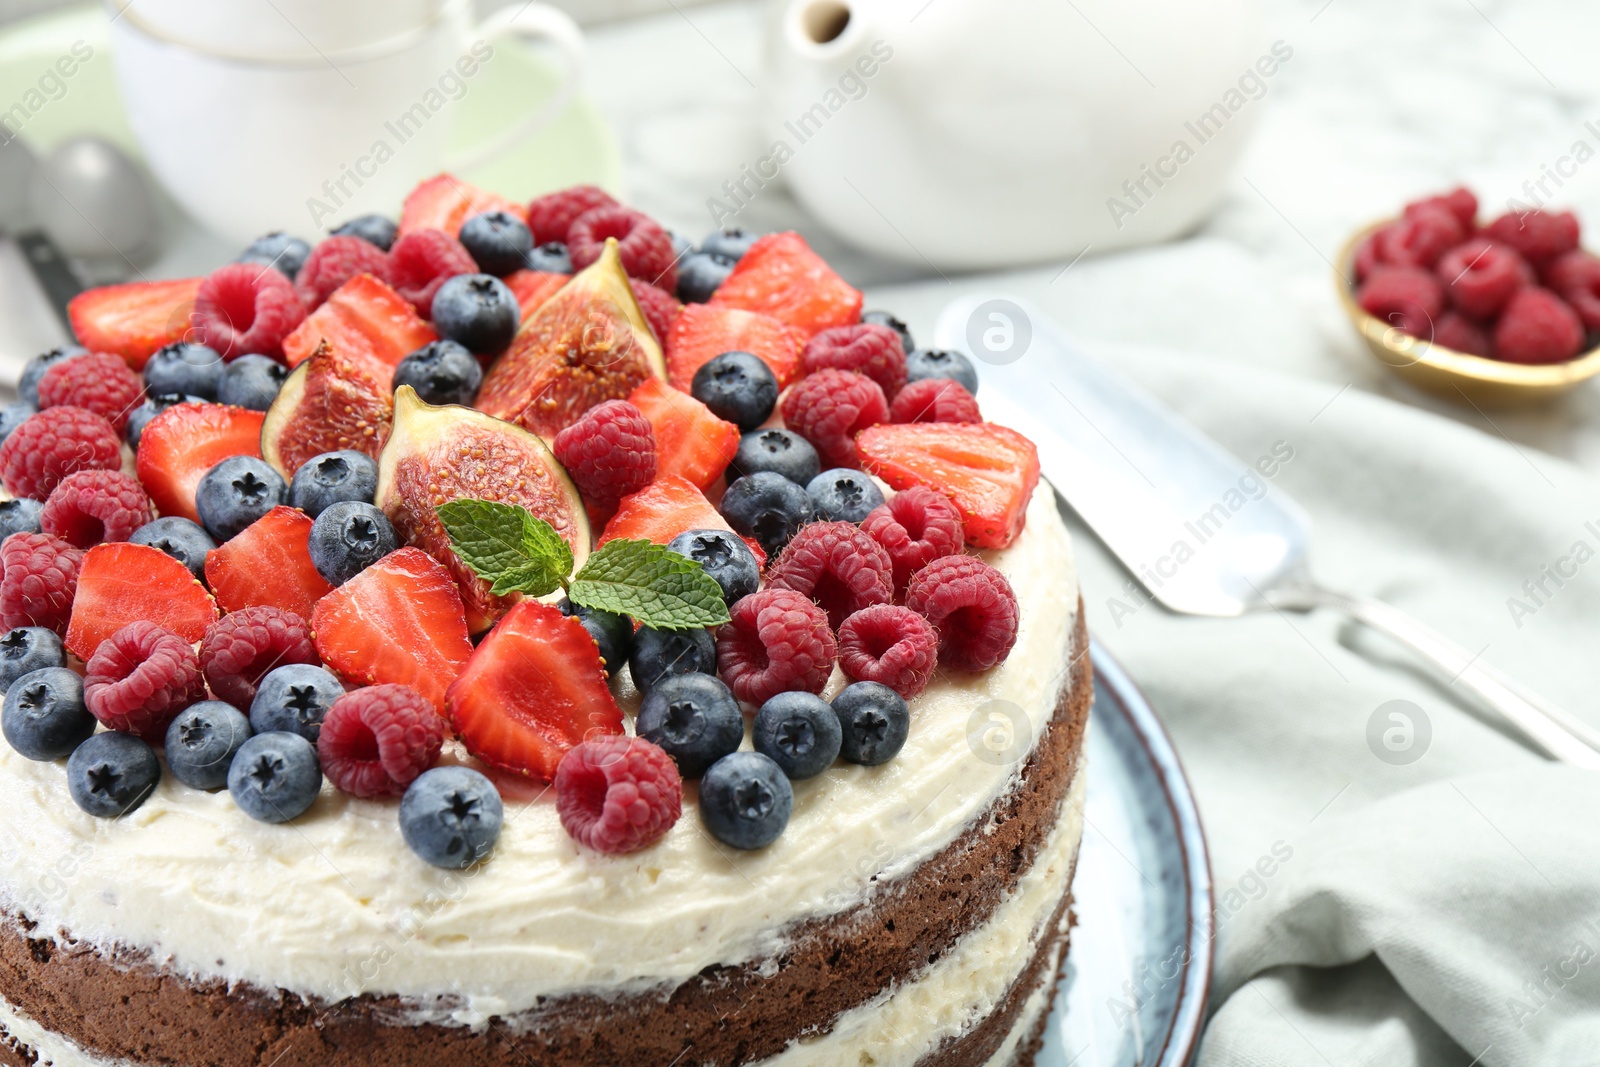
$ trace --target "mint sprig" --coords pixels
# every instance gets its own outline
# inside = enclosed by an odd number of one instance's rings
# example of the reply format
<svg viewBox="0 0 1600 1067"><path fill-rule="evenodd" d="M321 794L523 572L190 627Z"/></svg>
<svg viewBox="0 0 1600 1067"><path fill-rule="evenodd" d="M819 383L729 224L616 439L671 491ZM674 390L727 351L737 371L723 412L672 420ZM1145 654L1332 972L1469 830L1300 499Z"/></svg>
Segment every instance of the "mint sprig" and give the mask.
<svg viewBox="0 0 1600 1067"><path fill-rule="evenodd" d="M709 627L730 621L720 585L695 561L646 540L615 539L596 550L574 576L571 549L553 527L521 506L476 499L461 499L438 506L437 512L457 556L490 585L493 595L516 592L540 598L562 587L572 602L588 608L626 614L655 629L678 630Z"/></svg>

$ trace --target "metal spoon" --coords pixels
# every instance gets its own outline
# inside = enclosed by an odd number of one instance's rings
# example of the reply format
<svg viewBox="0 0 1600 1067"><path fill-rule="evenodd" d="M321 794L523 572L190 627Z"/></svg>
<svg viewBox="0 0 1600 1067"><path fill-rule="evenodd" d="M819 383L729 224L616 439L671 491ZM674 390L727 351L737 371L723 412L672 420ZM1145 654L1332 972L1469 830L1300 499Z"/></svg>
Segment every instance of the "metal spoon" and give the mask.
<svg viewBox="0 0 1600 1067"><path fill-rule="evenodd" d="M1313 579L1308 560L1311 531L1309 517L1279 489L1208 523L1229 493L1239 494L1241 476L1252 469L1153 398L1079 348L1046 315L1020 300L987 294L960 299L947 306L937 323L938 345L971 352L989 327L1000 337L1030 330L1029 350L1050 363L1054 396L1040 390L1037 374L1016 365L986 373L985 411L1036 442L1044 473L1101 540L1160 603L1178 614L1231 617L1253 611L1335 609L1389 636L1444 673L1552 758L1588 769L1600 769L1600 732L1484 664L1470 652L1385 602L1330 590ZM1181 539L1204 549L1174 563L1174 544ZM1027 409L1050 413L1047 421L1029 414ZM1006 399L1027 396L1027 406Z"/></svg>
<svg viewBox="0 0 1600 1067"><path fill-rule="evenodd" d="M151 245L160 225L155 200L139 168L117 147L97 136L77 136L59 142L31 176L29 200L41 225L68 255L91 262L107 262L133 272L135 262Z"/></svg>
<svg viewBox="0 0 1600 1067"><path fill-rule="evenodd" d="M0 142L0 233L10 233L23 253L24 259L46 296L55 315L70 336L73 330L66 310L70 300L84 289L84 285L59 248L45 232L36 228L37 220L32 209L30 190L38 169L38 161L21 139L13 135Z"/></svg>

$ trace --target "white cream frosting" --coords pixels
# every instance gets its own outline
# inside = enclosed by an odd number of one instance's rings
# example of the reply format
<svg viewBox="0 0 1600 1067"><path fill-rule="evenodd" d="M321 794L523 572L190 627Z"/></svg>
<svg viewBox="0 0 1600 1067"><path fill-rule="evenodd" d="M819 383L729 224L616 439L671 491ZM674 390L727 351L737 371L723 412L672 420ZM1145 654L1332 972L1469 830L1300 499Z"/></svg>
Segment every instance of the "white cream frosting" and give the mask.
<svg viewBox="0 0 1600 1067"><path fill-rule="evenodd" d="M327 787L310 812L286 827L252 822L226 796L196 792L167 777L140 809L118 821L94 820L70 802L62 765L33 763L0 744L0 898L23 906L46 931L65 930L81 942L145 947L159 964L196 977L217 977L329 1000L360 994L396 994L416 1004L417 1017L472 1026L530 1008L540 996L574 990L630 988L684 980L709 965L771 957L781 946L781 929L799 916L840 912L861 902L876 878L892 879L917 867L955 838L1009 786L1054 708L1072 649L1077 591L1069 541L1047 486L1030 504L1026 528L1013 547L985 555L1012 581L1022 609L1020 637L1007 663L983 674L940 676L913 703L911 736L896 760L875 769L842 764L817 779L796 784L794 814L784 836L763 851L745 853L720 845L702 829L689 792L684 817L658 845L636 854L611 858L582 850L561 830L551 796L507 797L507 822L495 856L467 873L436 870L410 854L399 835L394 803L354 800ZM1009 717L1023 740L998 756L983 746L1006 749L1003 727ZM437 1007L442 990L456 994L448 1010ZM829 695L845 681L836 672Z"/></svg>

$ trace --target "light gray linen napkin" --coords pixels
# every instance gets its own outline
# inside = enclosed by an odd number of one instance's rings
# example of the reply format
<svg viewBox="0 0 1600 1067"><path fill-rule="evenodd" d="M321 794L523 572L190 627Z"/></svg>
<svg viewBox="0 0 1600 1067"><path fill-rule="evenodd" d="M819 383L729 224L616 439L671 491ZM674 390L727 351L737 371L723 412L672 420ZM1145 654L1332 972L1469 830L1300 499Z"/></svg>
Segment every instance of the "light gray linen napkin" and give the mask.
<svg viewBox="0 0 1600 1067"><path fill-rule="evenodd" d="M1275 1065L1589 1064L1600 1060L1600 776L1559 767L1534 754L1386 641L1327 613L1214 620L1175 617L1125 591L1128 577L1081 525L1075 531L1090 626L1137 679L1166 723L1192 779L1210 842L1220 927L1213 1013L1200 1060L1203 1067ZM1315 522L1314 570L1334 587L1378 595L1422 619L1577 715L1600 724L1600 484L1558 459L1361 392L1159 350L1090 345L1248 463L1286 445L1293 453L1270 482L1302 503Z"/></svg>

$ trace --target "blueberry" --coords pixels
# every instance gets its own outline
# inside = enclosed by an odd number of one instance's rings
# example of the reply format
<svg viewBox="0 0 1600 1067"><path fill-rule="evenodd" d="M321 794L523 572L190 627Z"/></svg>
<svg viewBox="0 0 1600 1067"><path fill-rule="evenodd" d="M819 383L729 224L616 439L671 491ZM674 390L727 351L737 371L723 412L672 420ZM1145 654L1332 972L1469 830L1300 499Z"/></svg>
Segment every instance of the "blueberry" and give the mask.
<svg viewBox="0 0 1600 1067"><path fill-rule="evenodd" d="M551 273L568 274L573 273L573 267L567 246L563 242L553 241L535 247L528 253L524 265L529 270Z"/></svg>
<svg viewBox="0 0 1600 1067"><path fill-rule="evenodd" d="M890 312L879 310L869 310L862 313L861 322L886 326L895 331L900 337L903 351L909 354L914 348L913 340L906 323Z"/></svg>
<svg viewBox="0 0 1600 1067"><path fill-rule="evenodd" d="M195 505L202 524L219 542L228 540L284 501L287 489L280 474L262 459L248 456L236 456L224 460L213 467L202 477L197 487Z"/></svg>
<svg viewBox="0 0 1600 1067"><path fill-rule="evenodd" d="M209 400L215 400L225 366L222 359L216 351L204 345L188 343L174 343L157 350L146 363L143 372L147 394L185 394Z"/></svg>
<svg viewBox="0 0 1600 1067"><path fill-rule="evenodd" d="M43 506L41 502L26 498L18 498L11 500L0 502L0 542L12 533L25 532L40 533Z"/></svg>
<svg viewBox="0 0 1600 1067"><path fill-rule="evenodd" d="M838 716L830 705L819 696L801 691L779 693L762 705L754 721L753 736L755 750L771 758L791 780L799 780L814 777L830 767L838 756L842 745L842 730Z"/></svg>
<svg viewBox="0 0 1600 1067"><path fill-rule="evenodd" d="M311 251L309 244L303 240L280 231L275 231L256 239L236 258L235 263L250 263L273 267L292 281L298 274Z"/></svg>
<svg viewBox="0 0 1600 1067"><path fill-rule="evenodd" d="M664 678L647 692L640 705L636 722L638 735L658 745L676 761L681 775L687 779L699 778L717 761L738 750L745 736L744 717L737 700L723 682L707 673L689 673Z"/></svg>
<svg viewBox="0 0 1600 1067"><path fill-rule="evenodd" d="M704 404L719 418L734 423L746 431L756 428L767 420L776 404L779 390L777 379L765 362L749 352L729 351L717 355L696 370L691 381L691 395Z"/></svg>
<svg viewBox="0 0 1600 1067"><path fill-rule="evenodd" d="M738 534L755 538L770 558L777 554L812 516L810 498L803 487L774 472L763 471L741 477L729 485L719 506L719 511Z"/></svg>
<svg viewBox="0 0 1600 1067"><path fill-rule="evenodd" d="M632 621L628 616L573 604L569 599L563 598L557 605L562 614L578 618L598 646L608 677L612 677L631 654L634 641L634 629Z"/></svg>
<svg viewBox="0 0 1600 1067"><path fill-rule="evenodd" d="M474 353L487 355L502 352L514 337L520 321L520 309L514 296L504 282L488 274L465 274L450 278L437 292L432 307L434 325L444 338L458 342Z"/></svg>
<svg viewBox="0 0 1600 1067"><path fill-rule="evenodd" d="M909 731L909 710L906 701L892 689L877 682L860 681L847 686L831 702L840 723L843 735L841 754L848 762L870 766L882 764L893 758L904 745Z"/></svg>
<svg viewBox="0 0 1600 1067"><path fill-rule="evenodd" d="M183 784L202 790L217 790L226 786L231 763L252 732L248 719L232 705L216 700L205 700L197 703L184 710L169 726L165 739L165 752L169 771Z"/></svg>
<svg viewBox="0 0 1600 1067"><path fill-rule="evenodd" d="M364 453L352 450L340 450L315 456L296 469L289 490L289 503L315 518L331 505L343 501L374 502L378 476L378 464Z"/></svg>
<svg viewBox="0 0 1600 1067"><path fill-rule="evenodd" d="M820 458L814 447L798 434L784 429L770 428L748 432L742 436L734 459L728 467L729 476L735 478L766 471L775 473L803 487L820 472Z"/></svg>
<svg viewBox="0 0 1600 1067"><path fill-rule="evenodd" d="M397 226L391 219L378 214L367 214L351 220L342 224L331 231L332 235L357 237L385 251L389 251L397 237Z"/></svg>
<svg viewBox="0 0 1600 1067"><path fill-rule="evenodd" d="M675 536L666 547L698 563L721 587L725 604L730 605L757 590L760 578L760 569L754 555L743 540L725 530L715 529L689 530Z"/></svg>
<svg viewBox="0 0 1600 1067"><path fill-rule="evenodd" d="M204 398L198 396L172 393L148 395L144 401L129 414L125 435L130 446L136 450L144 428L160 413L170 407L183 403L204 402Z"/></svg>
<svg viewBox="0 0 1600 1067"><path fill-rule="evenodd" d="M249 711L250 724L255 733L289 732L297 734L314 743L319 739L322 723L331 704L346 692L338 678L324 668L307 664L290 664L273 669L261 680Z"/></svg>
<svg viewBox="0 0 1600 1067"><path fill-rule="evenodd" d="M429 343L406 356L395 368L391 388L396 389L403 385L410 385L424 402L435 405L451 404L471 405L483 381L482 369L476 357L462 344L449 340L438 340Z"/></svg>
<svg viewBox="0 0 1600 1067"><path fill-rule="evenodd" d="M709 300L731 272L736 264L736 260L726 255L712 252L694 252L679 260L676 291L679 299L687 303L703 303Z"/></svg>
<svg viewBox="0 0 1600 1067"><path fill-rule="evenodd" d="M33 415L37 413L37 409L32 405L24 401L19 400L0 409L0 444L24 422Z"/></svg>
<svg viewBox="0 0 1600 1067"><path fill-rule="evenodd" d="M863 472L846 468L838 468L820 473L807 484L806 491L819 518L824 520L859 523L875 508L884 503L885 498L875 482Z"/></svg>
<svg viewBox="0 0 1600 1067"><path fill-rule="evenodd" d="M344 584L372 564L399 547L396 532L386 515L372 504L356 501L341 501L328 506L315 520L309 536L309 554L316 569L329 583L336 586Z"/></svg>
<svg viewBox="0 0 1600 1067"><path fill-rule="evenodd" d="M61 639L51 630L40 627L18 627L0 636L0 691L8 690L12 683L24 675L40 669L66 667L66 655Z"/></svg>
<svg viewBox="0 0 1600 1067"><path fill-rule="evenodd" d="M665 677L696 672L715 675L717 667L716 645L710 631L705 629L670 631L641 626L635 634L633 650L628 660L634 685L640 692L647 692Z"/></svg>
<svg viewBox="0 0 1600 1067"><path fill-rule="evenodd" d="M482 272L498 277L502 277L524 267L533 246L532 234L524 221L503 210L496 210L475 215L467 219L459 230L458 239L466 249Z"/></svg>
<svg viewBox="0 0 1600 1067"><path fill-rule="evenodd" d="M751 233L740 227L727 227L709 234L701 243L700 252L719 254L735 261L739 261L761 235Z"/></svg>
<svg viewBox="0 0 1600 1067"><path fill-rule="evenodd" d="M85 706L81 677L63 666L55 665L34 670L16 677L7 688L0 710L0 730L9 744L21 755L31 760L54 761L70 755L94 733L97 723ZM10 635L28 631L15 629Z"/></svg>
<svg viewBox="0 0 1600 1067"><path fill-rule="evenodd" d="M674 260L681 263L685 257L695 251L695 247L692 241L676 231L669 230L668 235L671 242Z"/></svg>
<svg viewBox="0 0 1600 1067"><path fill-rule="evenodd" d="M70 795L80 808L91 815L103 818L121 817L139 807L154 791L161 777L161 766L152 747L136 736L115 732L105 732L88 737L72 751L67 764L67 776Z"/></svg>
<svg viewBox="0 0 1600 1067"><path fill-rule="evenodd" d="M793 807L793 792L789 781L777 763L759 752L735 752L719 761L704 775L699 788L699 806L703 822L714 837L732 847L749 850L764 847L779 837L787 825Z"/></svg>
<svg viewBox="0 0 1600 1067"><path fill-rule="evenodd" d="M265 356L248 354L236 358L226 365L217 392L217 398L220 403L261 411L267 410L276 398L289 372L284 366Z"/></svg>
<svg viewBox="0 0 1600 1067"><path fill-rule="evenodd" d="M133 543L154 547L184 564L197 580L203 580L206 555L218 545L196 522L177 516L166 516L154 520L135 531L128 540Z"/></svg>
<svg viewBox="0 0 1600 1067"><path fill-rule="evenodd" d="M316 748L303 736L287 732L257 733L245 741L236 754L227 772L227 785L237 805L250 817L268 823L287 823L310 809L320 791L322 779Z"/></svg>
<svg viewBox="0 0 1600 1067"><path fill-rule="evenodd" d="M20 400L37 408L39 403L38 384L46 372L57 363L87 354L87 349L77 345L68 345L55 348L32 358L24 365L17 389Z"/></svg>
<svg viewBox="0 0 1600 1067"><path fill-rule="evenodd" d="M960 352L949 350L916 349L909 352L907 358L908 381L928 379L952 379L963 385L974 397L978 390L978 376L970 360Z"/></svg>
<svg viewBox="0 0 1600 1067"><path fill-rule="evenodd" d="M408 786L399 807L400 830L406 843L415 854L428 863L441 868L463 869L491 854L501 832L504 817L502 800L493 783L480 772L462 766L443 766L426 771Z"/></svg>

